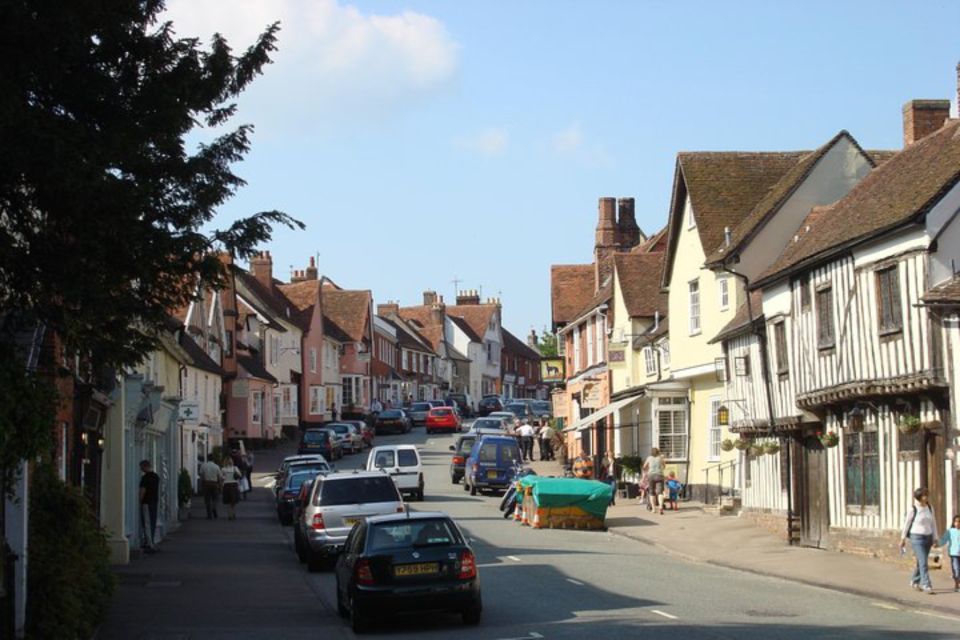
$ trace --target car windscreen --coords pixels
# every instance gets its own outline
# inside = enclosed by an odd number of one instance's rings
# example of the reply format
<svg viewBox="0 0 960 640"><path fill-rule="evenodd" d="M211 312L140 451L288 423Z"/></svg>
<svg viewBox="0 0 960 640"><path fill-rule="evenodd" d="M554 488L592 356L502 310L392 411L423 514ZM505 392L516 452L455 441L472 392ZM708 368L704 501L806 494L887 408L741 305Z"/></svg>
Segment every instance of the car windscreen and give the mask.
<svg viewBox="0 0 960 640"><path fill-rule="evenodd" d="M404 467L413 466L417 466L419 462L416 451L409 449L401 449L397 451L399 461L398 466Z"/></svg>
<svg viewBox="0 0 960 640"><path fill-rule="evenodd" d="M398 410L387 410L380 413L379 416L381 419L386 418L390 418L394 419L402 417L402 413Z"/></svg>
<svg viewBox="0 0 960 640"><path fill-rule="evenodd" d="M472 428L476 430L483 429L501 430L503 423L500 419L479 419L473 422Z"/></svg>
<svg viewBox="0 0 960 640"><path fill-rule="evenodd" d="M525 404L521 404L511 404L506 406L506 410L519 415L522 415L526 413L527 407Z"/></svg>
<svg viewBox="0 0 960 640"><path fill-rule="evenodd" d="M460 441L457 449L457 453L462 453L469 452L472 448L476 440L476 437L463 437Z"/></svg>
<svg viewBox="0 0 960 640"><path fill-rule="evenodd" d="M318 469L305 472L299 470L287 478L286 489L290 491L298 491L303 482L314 479L318 472L326 470L318 468Z"/></svg>
<svg viewBox="0 0 960 640"><path fill-rule="evenodd" d="M376 453L374 460L374 466L377 468L384 468L396 466L395 458L395 454L393 450L384 450Z"/></svg>
<svg viewBox="0 0 960 640"><path fill-rule="evenodd" d="M326 432L320 431L306 431L303 437L303 441L309 443L318 443L326 441Z"/></svg>
<svg viewBox="0 0 960 640"><path fill-rule="evenodd" d="M411 411L421 412L424 411L428 411L431 409L431 405L428 403L416 403L411 406Z"/></svg>
<svg viewBox="0 0 960 640"><path fill-rule="evenodd" d="M453 412L449 409L435 409L431 412L433 416L450 416Z"/></svg>
<svg viewBox="0 0 960 640"><path fill-rule="evenodd" d="M346 425L340 424L336 424L329 427L336 432L341 435L346 434L350 432L350 428Z"/></svg>
<svg viewBox="0 0 960 640"><path fill-rule="evenodd" d="M511 443L502 442L500 443L491 443L489 442L482 445L479 452L478 457L480 462L494 463L498 462L497 457L497 450L500 449L501 453L501 462L504 464L512 463L520 459L518 447Z"/></svg>
<svg viewBox="0 0 960 640"><path fill-rule="evenodd" d="M370 503L399 501L397 491L392 479L386 476L376 476L372 477L358 477L324 481L321 485L318 506L332 506L363 503Z"/></svg>
<svg viewBox="0 0 960 640"><path fill-rule="evenodd" d="M375 524L371 525L367 535L367 552L375 553L413 547L444 546L462 543L455 528L449 520L443 519L432 519L428 520L409 520Z"/></svg>
<svg viewBox="0 0 960 640"><path fill-rule="evenodd" d="M290 475L308 472L315 474L321 472L326 472L330 471L329 465L324 462L317 462L293 465L292 465L289 470Z"/></svg>

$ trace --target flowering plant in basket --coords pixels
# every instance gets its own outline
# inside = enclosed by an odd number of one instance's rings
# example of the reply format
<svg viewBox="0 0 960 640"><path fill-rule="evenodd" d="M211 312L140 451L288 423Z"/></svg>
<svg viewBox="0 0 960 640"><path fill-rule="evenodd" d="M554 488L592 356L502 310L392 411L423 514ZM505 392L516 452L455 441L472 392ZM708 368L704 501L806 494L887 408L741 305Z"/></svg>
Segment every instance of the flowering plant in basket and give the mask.
<svg viewBox="0 0 960 640"><path fill-rule="evenodd" d="M720 447L723 451L728 452L734 449L735 445L733 440L729 439L725 439L720 443Z"/></svg>
<svg viewBox="0 0 960 640"><path fill-rule="evenodd" d="M825 433L819 432L818 431L817 435L823 446L828 448L836 446L839 442L839 438L836 432L829 431Z"/></svg>
<svg viewBox="0 0 960 640"><path fill-rule="evenodd" d="M764 446L758 443L750 444L749 454L753 456L759 456L763 454L765 450Z"/></svg>
<svg viewBox="0 0 960 640"><path fill-rule="evenodd" d="M921 422L919 417L915 415L904 415L901 419L898 426L900 431L905 434L911 434L920 430L921 426Z"/></svg>
<svg viewBox="0 0 960 640"><path fill-rule="evenodd" d="M750 441L743 438L739 438L733 442L735 448L742 451L748 449L750 445Z"/></svg>
<svg viewBox="0 0 960 640"><path fill-rule="evenodd" d="M766 454L773 455L779 453L781 448L779 443L775 442L768 442L764 444L764 451Z"/></svg>

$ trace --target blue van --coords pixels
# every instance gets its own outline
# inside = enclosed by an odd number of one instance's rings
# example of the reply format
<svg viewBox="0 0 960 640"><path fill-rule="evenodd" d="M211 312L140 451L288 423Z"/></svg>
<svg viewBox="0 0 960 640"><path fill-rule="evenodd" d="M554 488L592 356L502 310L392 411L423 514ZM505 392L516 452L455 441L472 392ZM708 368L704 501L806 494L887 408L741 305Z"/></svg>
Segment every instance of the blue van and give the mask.
<svg viewBox="0 0 960 640"><path fill-rule="evenodd" d="M514 437L508 436L486 435L481 437L475 442L465 463L464 484L464 490L469 489L471 495L476 495L478 491L493 490L505 490L509 485L515 465L521 463L521 457L518 442Z"/></svg>

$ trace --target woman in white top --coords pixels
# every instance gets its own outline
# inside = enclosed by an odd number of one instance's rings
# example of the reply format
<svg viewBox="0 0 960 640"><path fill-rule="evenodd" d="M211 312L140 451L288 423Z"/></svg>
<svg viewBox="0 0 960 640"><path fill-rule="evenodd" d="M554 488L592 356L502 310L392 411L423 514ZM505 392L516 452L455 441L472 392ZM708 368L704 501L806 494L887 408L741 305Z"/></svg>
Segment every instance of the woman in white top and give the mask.
<svg viewBox="0 0 960 640"><path fill-rule="evenodd" d="M939 539L936 520L929 502L929 494L927 488L919 488L914 493L915 505L907 512L904 522L900 545L902 554L908 540L912 547L917 562L910 582L912 588L923 591L932 595L933 591L928 569L928 557L934 542Z"/></svg>
<svg viewBox="0 0 960 640"><path fill-rule="evenodd" d="M651 451L651 455L644 461L643 469L648 475L650 508L653 510L659 509L659 514L663 514L662 494L664 490L664 461L658 448L654 447Z"/></svg>
<svg viewBox="0 0 960 640"><path fill-rule="evenodd" d="M236 505L239 500L239 481L242 475L239 469L235 466L233 461L229 456L225 456L223 465L221 471L223 502L228 508L228 519L233 520L236 516L235 509Z"/></svg>

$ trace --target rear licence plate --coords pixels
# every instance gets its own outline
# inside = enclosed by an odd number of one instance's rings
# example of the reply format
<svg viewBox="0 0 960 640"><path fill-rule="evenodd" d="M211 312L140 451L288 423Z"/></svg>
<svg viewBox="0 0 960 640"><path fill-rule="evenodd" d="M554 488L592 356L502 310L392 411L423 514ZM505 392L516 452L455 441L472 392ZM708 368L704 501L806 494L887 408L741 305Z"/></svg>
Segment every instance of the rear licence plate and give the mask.
<svg viewBox="0 0 960 640"><path fill-rule="evenodd" d="M498 472L494 470L488 470L487 473L487 478L490 479L496 479L498 476Z"/></svg>
<svg viewBox="0 0 960 640"><path fill-rule="evenodd" d="M358 522L360 518L343 518L343 520L344 524L348 526L352 526Z"/></svg>
<svg viewBox="0 0 960 640"><path fill-rule="evenodd" d="M394 566L394 576L414 576L435 574L439 572L439 563L434 562L430 563L423 563L400 565Z"/></svg>

